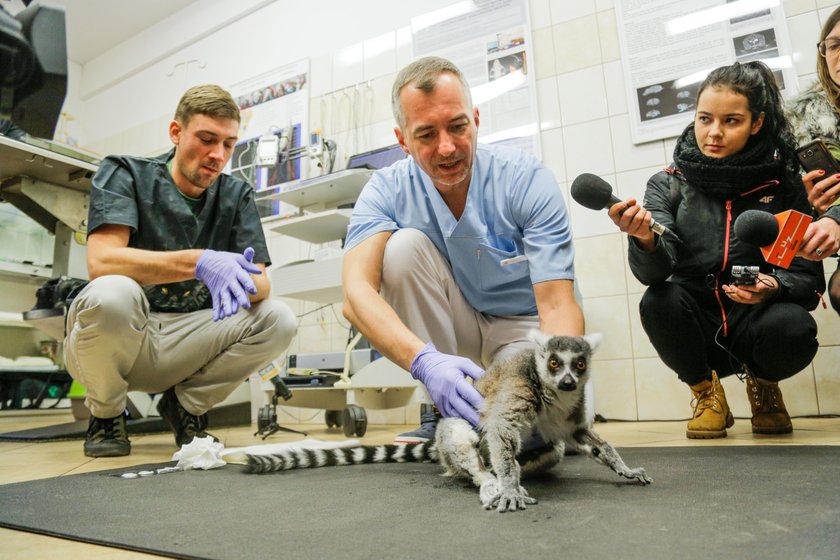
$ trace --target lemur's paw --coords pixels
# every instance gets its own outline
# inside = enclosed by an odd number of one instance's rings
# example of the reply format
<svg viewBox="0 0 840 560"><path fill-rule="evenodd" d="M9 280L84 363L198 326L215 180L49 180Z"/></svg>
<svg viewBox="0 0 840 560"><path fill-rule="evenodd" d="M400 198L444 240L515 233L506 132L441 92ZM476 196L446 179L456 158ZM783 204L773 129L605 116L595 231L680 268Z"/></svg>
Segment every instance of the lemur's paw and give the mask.
<svg viewBox="0 0 840 560"><path fill-rule="evenodd" d="M494 479L492 480L487 480L481 484L479 493L480 495L480 500L483 507L488 510L496 506L500 493L498 481Z"/></svg>
<svg viewBox="0 0 840 560"><path fill-rule="evenodd" d="M652 478L647 475L645 469L640 467L641 468L629 469L629 468L620 474L626 478L637 481L644 485L652 484Z"/></svg>
<svg viewBox="0 0 840 560"><path fill-rule="evenodd" d="M512 512L526 509L527 505L537 504L537 500L530 497L525 489L521 486L516 490L506 489L502 490L497 498L496 509L499 513Z"/></svg>

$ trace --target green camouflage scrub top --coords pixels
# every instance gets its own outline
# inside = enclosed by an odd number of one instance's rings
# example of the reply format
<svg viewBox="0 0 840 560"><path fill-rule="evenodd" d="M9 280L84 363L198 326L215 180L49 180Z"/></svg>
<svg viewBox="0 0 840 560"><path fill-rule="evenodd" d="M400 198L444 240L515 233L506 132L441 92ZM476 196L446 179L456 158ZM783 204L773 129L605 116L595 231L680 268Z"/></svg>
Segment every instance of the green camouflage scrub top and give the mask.
<svg viewBox="0 0 840 560"><path fill-rule="evenodd" d="M104 224L124 225L132 228L128 247L148 250L165 251L206 248L241 253L248 247L254 247L254 263L271 264L261 223L254 199L254 190L248 183L223 173L205 193L206 200L197 216L193 214L172 179L166 164L174 155L174 150L154 158L109 156L101 164L92 181L87 231L92 232ZM204 283L194 279L182 282L143 286L152 312L189 312L211 307L211 297Z"/></svg>

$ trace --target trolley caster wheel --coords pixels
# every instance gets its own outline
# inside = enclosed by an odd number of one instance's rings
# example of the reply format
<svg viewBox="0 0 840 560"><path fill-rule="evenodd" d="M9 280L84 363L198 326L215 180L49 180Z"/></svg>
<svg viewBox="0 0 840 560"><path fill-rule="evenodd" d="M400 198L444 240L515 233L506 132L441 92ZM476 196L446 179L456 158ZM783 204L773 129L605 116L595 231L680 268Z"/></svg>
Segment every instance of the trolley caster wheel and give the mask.
<svg viewBox="0 0 840 560"><path fill-rule="evenodd" d="M360 437L365 434L367 425L367 420L364 408L354 405L348 405L343 412L342 423L343 433L348 437L356 436Z"/></svg>
<svg viewBox="0 0 840 560"><path fill-rule="evenodd" d="M341 427L342 425L342 415L341 411L337 410L325 410L325 422L328 428Z"/></svg>

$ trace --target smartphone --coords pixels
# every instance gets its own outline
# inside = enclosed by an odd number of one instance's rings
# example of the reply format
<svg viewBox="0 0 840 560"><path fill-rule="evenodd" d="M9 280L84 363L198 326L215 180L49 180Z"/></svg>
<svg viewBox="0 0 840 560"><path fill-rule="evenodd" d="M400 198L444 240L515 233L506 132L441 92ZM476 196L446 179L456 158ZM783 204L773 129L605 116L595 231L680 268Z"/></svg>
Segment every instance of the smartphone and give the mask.
<svg viewBox="0 0 840 560"><path fill-rule="evenodd" d="M840 173L840 164L832 155L824 141L820 140L815 140L797 149L797 156L803 168L808 172L818 169L823 169L827 175Z"/></svg>

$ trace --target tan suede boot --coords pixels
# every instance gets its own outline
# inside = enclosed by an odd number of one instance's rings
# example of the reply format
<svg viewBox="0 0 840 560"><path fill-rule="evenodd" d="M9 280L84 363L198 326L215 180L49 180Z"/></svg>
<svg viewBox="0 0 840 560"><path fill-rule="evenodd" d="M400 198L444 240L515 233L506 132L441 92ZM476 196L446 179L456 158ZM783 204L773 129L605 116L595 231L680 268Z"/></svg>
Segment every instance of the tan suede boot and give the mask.
<svg viewBox="0 0 840 560"><path fill-rule="evenodd" d="M725 394L716 372L712 371L712 381L706 380L692 387L694 412L692 420L688 421L686 436L690 439L705 439L722 438L727 436L726 428L732 427L734 420L727 403Z"/></svg>
<svg viewBox="0 0 840 560"><path fill-rule="evenodd" d="M786 410L778 383L766 381L749 374L746 378L747 392L752 411L752 433L757 434L786 434L792 432L791 418Z"/></svg>

